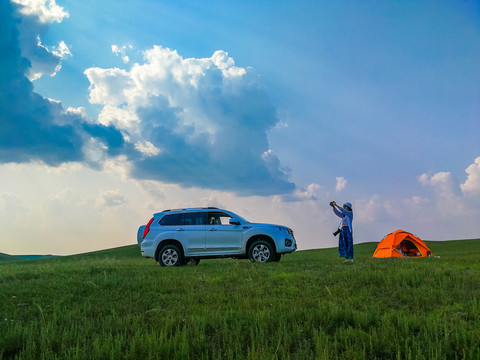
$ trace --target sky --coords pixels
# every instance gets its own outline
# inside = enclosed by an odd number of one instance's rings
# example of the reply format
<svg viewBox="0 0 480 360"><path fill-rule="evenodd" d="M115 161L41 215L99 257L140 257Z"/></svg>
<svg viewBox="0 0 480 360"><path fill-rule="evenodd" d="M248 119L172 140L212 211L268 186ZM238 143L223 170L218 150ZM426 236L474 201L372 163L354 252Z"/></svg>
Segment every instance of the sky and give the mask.
<svg viewBox="0 0 480 360"><path fill-rule="evenodd" d="M426 241L480 238L480 3L476 1L326 1L179 1L7 0L0 3L0 252L12 254L74 254L136 243L137 228L148 221L153 213L172 208L215 206L233 211L253 222L277 223L293 228L300 250L335 247L338 241L332 234L339 222L328 202L352 202L354 213L354 243L377 242L396 229L408 230Z"/></svg>

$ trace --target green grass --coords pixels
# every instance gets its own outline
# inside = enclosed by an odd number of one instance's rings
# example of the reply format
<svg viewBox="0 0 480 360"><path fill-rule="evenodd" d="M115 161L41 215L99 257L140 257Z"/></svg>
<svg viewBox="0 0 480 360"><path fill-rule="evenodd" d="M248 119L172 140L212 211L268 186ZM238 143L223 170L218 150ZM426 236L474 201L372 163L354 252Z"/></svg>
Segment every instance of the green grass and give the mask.
<svg viewBox="0 0 480 360"><path fill-rule="evenodd" d="M0 359L480 359L480 240L428 243L440 258L420 259L371 259L376 243L355 245L355 264L343 265L335 249L303 251L286 256L278 263L253 264L245 260L202 260L199 265L176 268L162 268L149 259L141 259L137 245L82 255L0 265Z"/></svg>

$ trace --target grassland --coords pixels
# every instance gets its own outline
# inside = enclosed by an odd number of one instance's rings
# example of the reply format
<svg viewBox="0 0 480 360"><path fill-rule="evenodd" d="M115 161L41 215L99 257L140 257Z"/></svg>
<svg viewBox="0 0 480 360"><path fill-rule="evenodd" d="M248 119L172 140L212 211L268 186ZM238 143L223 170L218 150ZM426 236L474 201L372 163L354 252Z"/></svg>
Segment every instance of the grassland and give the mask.
<svg viewBox="0 0 480 360"><path fill-rule="evenodd" d="M318 359L480 359L480 240L430 243L433 251L442 258L381 260L370 258L376 244L355 245L356 256L354 265L344 265L338 257L335 249L304 251L285 256L280 262L261 265L242 260L204 260L197 267L163 268L146 259L140 258L136 245L91 254L17 263L0 263L0 359Z"/></svg>

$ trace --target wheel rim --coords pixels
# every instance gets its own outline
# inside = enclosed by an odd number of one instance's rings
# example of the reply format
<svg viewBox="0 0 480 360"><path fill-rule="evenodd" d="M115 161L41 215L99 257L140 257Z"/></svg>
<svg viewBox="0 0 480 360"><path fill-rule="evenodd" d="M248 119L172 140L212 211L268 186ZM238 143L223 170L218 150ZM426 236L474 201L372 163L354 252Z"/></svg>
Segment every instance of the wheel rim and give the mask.
<svg viewBox="0 0 480 360"><path fill-rule="evenodd" d="M271 254L269 249L266 245L262 244L258 244L260 245L255 246L252 252L252 256L255 262L265 262L269 260Z"/></svg>
<svg viewBox="0 0 480 360"><path fill-rule="evenodd" d="M167 266L174 266L178 261L178 252L173 249L166 249L162 254L162 262Z"/></svg>

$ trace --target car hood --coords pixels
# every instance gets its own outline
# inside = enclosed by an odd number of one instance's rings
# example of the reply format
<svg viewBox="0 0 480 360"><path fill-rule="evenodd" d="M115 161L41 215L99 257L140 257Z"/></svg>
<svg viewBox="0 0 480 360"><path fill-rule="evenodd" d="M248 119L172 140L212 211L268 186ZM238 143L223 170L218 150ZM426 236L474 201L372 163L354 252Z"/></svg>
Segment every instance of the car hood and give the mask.
<svg viewBox="0 0 480 360"><path fill-rule="evenodd" d="M274 224L262 223L249 223L244 225L244 226L261 227L273 227L277 228L280 227L284 228L288 228L287 226Z"/></svg>

